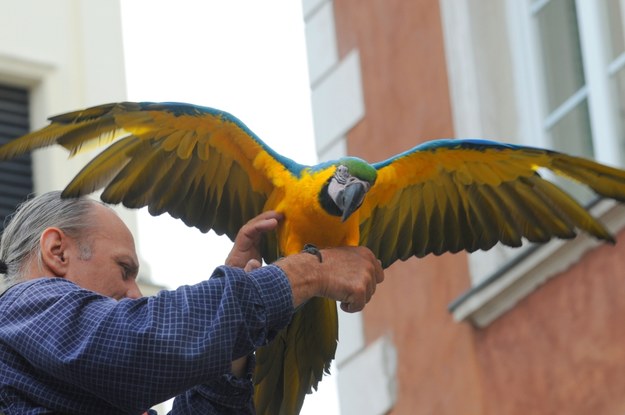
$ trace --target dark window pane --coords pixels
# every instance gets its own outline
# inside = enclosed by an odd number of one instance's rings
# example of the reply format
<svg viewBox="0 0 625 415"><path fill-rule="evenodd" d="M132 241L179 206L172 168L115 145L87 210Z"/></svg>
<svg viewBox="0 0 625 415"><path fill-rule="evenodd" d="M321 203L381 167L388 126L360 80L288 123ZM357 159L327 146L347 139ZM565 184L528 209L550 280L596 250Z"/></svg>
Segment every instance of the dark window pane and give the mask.
<svg viewBox="0 0 625 415"><path fill-rule="evenodd" d="M585 83L577 20L575 2L574 0L551 0L535 14L536 19L542 60L544 67L544 85L546 93L547 107L549 114L553 111L582 87Z"/></svg>
<svg viewBox="0 0 625 415"><path fill-rule="evenodd" d="M625 154L625 67L612 76L612 85L613 101L616 107L618 124L618 130L619 143L622 154Z"/></svg>
<svg viewBox="0 0 625 415"><path fill-rule="evenodd" d="M587 101L586 99L579 104L549 130L554 148L560 151L570 154L589 158L593 158L593 147L589 113ZM594 194L586 188L575 183L560 179L557 182L582 203L588 203L594 198Z"/></svg>
<svg viewBox="0 0 625 415"><path fill-rule="evenodd" d="M5 217L13 212L18 204L24 200L33 191L32 170L30 153L6 162L0 162L0 231L4 228ZM0 85L0 145L27 133L29 129L29 95L27 90L13 87Z"/></svg>

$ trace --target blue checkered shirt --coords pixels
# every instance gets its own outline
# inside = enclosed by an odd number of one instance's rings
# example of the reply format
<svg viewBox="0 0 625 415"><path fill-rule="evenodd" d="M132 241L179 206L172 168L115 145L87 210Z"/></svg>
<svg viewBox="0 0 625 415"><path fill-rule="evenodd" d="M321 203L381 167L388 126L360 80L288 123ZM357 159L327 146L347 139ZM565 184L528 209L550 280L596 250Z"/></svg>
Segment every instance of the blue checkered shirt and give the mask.
<svg viewBox="0 0 625 415"><path fill-rule="evenodd" d="M239 379L230 374L233 359L251 354L255 348L265 344L288 323L293 312L291 288L285 275L277 266L267 266L248 273L236 268L219 267L211 279L193 286L185 286L150 297L117 301L84 289L62 278L41 278L21 283L11 288L0 297L0 412L6 414L141 414L157 403L176 397L171 414L253 413L251 373L253 362L248 367L250 377Z"/></svg>

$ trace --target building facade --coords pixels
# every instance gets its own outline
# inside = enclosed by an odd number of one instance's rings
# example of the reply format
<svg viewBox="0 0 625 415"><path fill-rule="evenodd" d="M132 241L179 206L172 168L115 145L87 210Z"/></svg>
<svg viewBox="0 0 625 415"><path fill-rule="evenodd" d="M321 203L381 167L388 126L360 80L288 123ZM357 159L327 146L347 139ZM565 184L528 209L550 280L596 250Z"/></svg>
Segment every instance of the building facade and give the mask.
<svg viewBox="0 0 625 415"><path fill-rule="evenodd" d="M6 1L0 3L0 87L5 91L3 100L14 103L9 110L7 102L4 122L12 127L6 130L1 138L5 140L19 136L25 132L45 126L49 116L107 102L123 100L126 95L120 8L119 2L115 1L104 4L77 0L58 0L47 2L27 0L19 3ZM89 155L80 156L68 161L67 152L55 147L35 152L32 157L32 182L30 188L21 189L24 196L32 192L39 193L55 189L62 189L84 164ZM133 227L134 215L122 213ZM8 188L3 181L3 193Z"/></svg>
<svg viewBox="0 0 625 415"><path fill-rule="evenodd" d="M48 124L47 117L108 102L122 101L126 100L126 87L120 3L116 1L98 2L83 0L57 0L45 2L30 0L15 2L0 0L0 110L0 142L5 142ZM95 153L85 153L68 160L68 152L58 146L39 150L18 160L0 163L0 223L22 201L30 194L63 189ZM137 242L136 213L122 207L115 207L135 236ZM161 288L148 283L149 266L142 263L143 290L145 294L154 293Z"/></svg>
<svg viewBox="0 0 625 415"><path fill-rule="evenodd" d="M0 0L0 144L46 125L49 116L104 103L125 100L126 94L120 3L116 1L96 2L87 0L19 1ZM84 154L69 160L66 150L55 147L39 150L18 160L0 163L0 221L30 194L63 189L94 154ZM139 279L142 292L147 295L156 293L161 288L149 282L148 265L142 263L142 274ZM136 213L116 206L117 211L134 234L137 242Z"/></svg>
<svg viewBox="0 0 625 415"><path fill-rule="evenodd" d="M19 3L3 1L1 5L0 24L0 84L27 92L30 129L45 127L49 116L107 102L122 100L126 95L120 8L119 2L115 1L104 4L77 0L58 0L47 2L27 0ZM68 162L66 153L58 149L47 149L34 153L33 158L33 190L40 192L58 188L66 184L89 157L84 156Z"/></svg>
<svg viewBox="0 0 625 415"><path fill-rule="evenodd" d="M585 1L581 0L303 0L316 137L320 158L331 159L348 153L373 161L383 160L428 139L455 137L480 137L559 149L625 167L625 5L622 0ZM337 366L342 414L577 414L625 412L625 330L620 323L625 313L624 208L604 202L593 204L593 211L617 237L617 246L601 245L586 237L516 251L498 247L487 253L446 255L394 264L387 272L386 281L362 314L342 316ZM46 125L47 116L126 98L119 1L0 1L0 141ZM65 151L56 148L37 151L32 157L0 171L0 208L6 211L28 193L62 188L90 156L68 161ZM587 203L591 197L575 187L570 190ZM134 214L121 212L134 231Z"/></svg>
<svg viewBox="0 0 625 415"><path fill-rule="evenodd" d="M383 160L427 140L442 138L484 138L556 149L621 167L625 166L625 5L622 0L587 2L583 0L531 0L515 1L425 0L414 2L399 0L303 0L316 139L322 160L348 154L372 161ZM512 250L499 246L486 253L433 256L395 264L386 271L386 281L360 316L342 316L337 368L341 414L557 414L622 413L625 409L625 330L619 322L625 314L625 257L625 208L612 202L594 201L590 194L570 183L561 184L590 207L617 238L617 246L602 245L587 237Z"/></svg>

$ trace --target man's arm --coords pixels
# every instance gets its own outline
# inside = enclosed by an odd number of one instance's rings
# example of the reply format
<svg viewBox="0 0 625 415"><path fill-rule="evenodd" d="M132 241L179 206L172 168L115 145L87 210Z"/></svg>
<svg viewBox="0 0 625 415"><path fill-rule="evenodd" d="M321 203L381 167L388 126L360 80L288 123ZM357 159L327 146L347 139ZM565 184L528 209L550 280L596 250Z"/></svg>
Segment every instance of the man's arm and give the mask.
<svg viewBox="0 0 625 415"><path fill-rule="evenodd" d="M9 329L2 333L2 340L31 364L32 377L54 378L67 401L84 400L85 390L93 394L92 405L99 409L102 405L139 411L171 397L173 393L215 380L229 372L232 360L248 354L256 348L267 343L288 322L293 311L291 294L287 279L277 267L269 266L250 273L235 268L221 267L211 279L200 284L162 292L155 297L116 301L78 287L72 283L60 278L47 278L30 282L25 290L15 287L6 293L1 326ZM31 397L36 403L38 398L36 394Z"/></svg>
<svg viewBox="0 0 625 415"><path fill-rule="evenodd" d="M383 281L384 273L380 263L367 247L338 247L321 250L323 262L319 261L316 256L305 253L296 254L279 260L275 264L284 270L289 281L293 295L293 306L297 307L313 297L325 297L341 302L341 308L347 312L356 312L362 310L374 293L377 284Z"/></svg>
<svg viewBox="0 0 625 415"><path fill-rule="evenodd" d="M298 254L281 259L275 264L285 271L291 289L293 306L296 307L315 296L324 296L340 301L344 311L353 312L361 310L375 292L376 284L383 281L384 276L380 263L367 248L359 247L326 249L321 252L322 262L308 253ZM233 360L231 367L231 374L224 375L218 380L196 387L177 399L172 414L183 413L189 408L200 409L205 413L219 413L218 407L223 411L227 409L237 409L237 413L253 413L253 389L251 376L254 366L253 355L246 356ZM248 272L260 267L262 260L259 246L262 234L275 229L283 216L273 211L267 211L249 221L238 233L233 247L226 260L226 265L241 268Z"/></svg>
<svg viewBox="0 0 625 415"><path fill-rule="evenodd" d="M360 311L373 295L377 284L383 281L384 275L380 263L368 249L363 247L353 247L351 248L336 248L323 251L322 256L325 260L321 263L307 254L294 255L279 260L276 264L285 271L291 285L294 308L315 296L324 296L341 302L342 310L349 312ZM226 260L225 265L243 268L248 272L261 266L262 259L260 249L262 233L274 231L283 216L275 211L266 211L247 222L238 233L233 247ZM243 357L232 362L232 373L238 377L243 377L247 363L247 357Z"/></svg>
<svg viewBox="0 0 625 415"><path fill-rule="evenodd" d="M320 251L323 263L308 254L296 254L279 260L275 264L284 270L289 280L293 294L294 307L296 307L313 297L320 296L340 301L343 311L356 312L362 310L375 291L376 285L384 280L384 273L380 263L367 247L340 247ZM275 211L266 211L251 220L240 229L232 249L226 260L226 265L243 268L249 271L260 266L262 260L259 245L263 233L273 231L283 216Z"/></svg>

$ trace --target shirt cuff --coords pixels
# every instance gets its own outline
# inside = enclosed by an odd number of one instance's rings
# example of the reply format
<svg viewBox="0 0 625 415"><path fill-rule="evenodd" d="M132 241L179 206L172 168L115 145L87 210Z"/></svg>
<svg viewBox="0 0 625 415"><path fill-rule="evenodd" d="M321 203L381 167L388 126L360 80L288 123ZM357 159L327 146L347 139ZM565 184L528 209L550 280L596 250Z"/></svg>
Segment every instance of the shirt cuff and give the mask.
<svg viewBox="0 0 625 415"><path fill-rule="evenodd" d="M268 330L268 341L274 338L277 332L288 325L294 312L292 291L289 280L282 269L274 265L269 265L256 269L248 274L251 280L256 287L261 300L265 307L266 323Z"/></svg>

